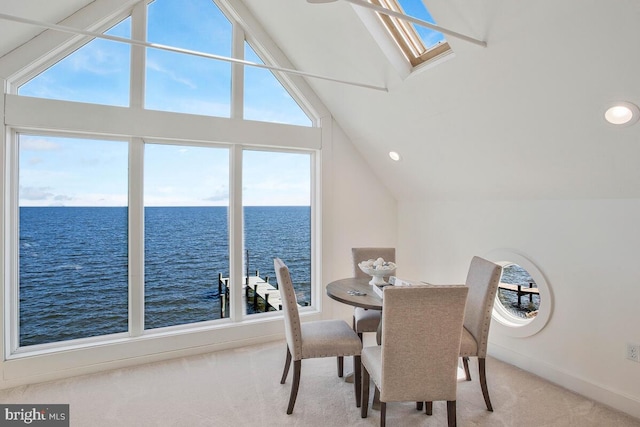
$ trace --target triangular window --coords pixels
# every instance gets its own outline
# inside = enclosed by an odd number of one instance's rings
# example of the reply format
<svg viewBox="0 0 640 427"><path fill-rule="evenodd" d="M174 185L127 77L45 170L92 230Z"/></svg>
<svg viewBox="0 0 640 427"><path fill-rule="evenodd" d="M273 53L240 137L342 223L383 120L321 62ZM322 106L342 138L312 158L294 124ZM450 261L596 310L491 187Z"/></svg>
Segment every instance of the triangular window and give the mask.
<svg viewBox="0 0 640 427"><path fill-rule="evenodd" d="M442 33L395 17L379 13L378 15L405 57L414 67L447 53L451 50ZM422 0L369 0L372 4L422 20L435 25L434 19L426 8Z"/></svg>
<svg viewBox="0 0 640 427"><path fill-rule="evenodd" d="M137 94L131 87L132 76L144 76L144 109L160 111L230 118L233 111L242 111L242 119L305 126L312 126L313 122L282 83L271 70L248 65L244 67L244 80L235 82L242 91L232 90L232 71L234 36L244 38L244 31L233 32L235 23L212 0L153 0L146 7L145 67L136 67L137 61L132 62L132 47L127 41L132 38L132 18L128 17L102 34L128 40L115 41L98 37L85 44L19 87L18 94L26 96L125 107L138 104L141 99L130 100L130 93ZM257 52L245 41L245 51L238 53L237 59L265 65Z"/></svg>
<svg viewBox="0 0 640 427"><path fill-rule="evenodd" d="M128 106L130 89L130 45L122 43L103 39L94 39L71 53L18 88L19 95L68 101L83 102L115 106ZM104 34L125 38L131 38L131 19L127 18L111 28Z"/></svg>
<svg viewBox="0 0 640 427"><path fill-rule="evenodd" d="M256 67L245 67L244 112L244 119L297 125L308 126L312 124L310 119L286 90L270 70ZM249 44L245 42L245 60L260 64L264 64Z"/></svg>

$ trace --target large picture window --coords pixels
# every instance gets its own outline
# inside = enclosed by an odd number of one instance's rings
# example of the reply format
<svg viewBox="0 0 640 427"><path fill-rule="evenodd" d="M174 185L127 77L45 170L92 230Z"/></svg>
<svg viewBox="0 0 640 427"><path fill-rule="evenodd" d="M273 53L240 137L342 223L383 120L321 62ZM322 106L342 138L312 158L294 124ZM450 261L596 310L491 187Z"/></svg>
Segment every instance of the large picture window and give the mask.
<svg viewBox="0 0 640 427"><path fill-rule="evenodd" d="M27 346L124 332L128 331L127 186L127 144L121 141L111 141L28 135L19 135L19 310L19 346Z"/></svg>
<svg viewBox="0 0 640 427"><path fill-rule="evenodd" d="M227 149L176 145L145 144L145 153L145 329L186 324L222 318L226 310L218 284L218 272L228 276L229 267L228 222L229 178L229 155Z"/></svg>
<svg viewBox="0 0 640 427"><path fill-rule="evenodd" d="M245 150L243 158L244 245L245 249L245 285L250 287L244 295L251 300L247 307L249 313L277 310L281 308L275 294L267 297L275 288L276 284L273 260L276 256L285 261L290 268L299 305L311 305L311 195L310 191L311 159L310 154L286 153L278 153L263 151Z"/></svg>
<svg viewBox="0 0 640 427"><path fill-rule="evenodd" d="M313 253L316 210L313 187L323 132L307 114L312 111L289 82L268 71L233 73L230 63L183 52L170 52L152 47L131 47L125 39L147 37L147 42L223 56L232 55L231 46L247 46L234 54L263 64L264 45L249 49L243 28L210 0L135 2L114 15L113 23L99 23L101 34L123 39L71 39L64 50L54 45L5 85L4 112L5 124L2 183L5 196L1 230L7 254L2 261L5 296L6 359L18 359L28 374L75 368L73 358L59 358L50 365L42 355L59 356L58 350L83 353L81 359L94 366L121 358L138 358L272 335L272 322L261 322L261 317L278 318L276 287L267 294L253 295L246 279L253 274L274 285L273 258L280 257L291 267L299 302L313 316L318 306ZM82 13L89 15L96 5L90 4Z"/></svg>
<svg viewBox="0 0 640 427"><path fill-rule="evenodd" d="M128 288L138 286L129 280L130 263L129 240L133 225L128 222L128 202L137 197L128 194L130 168L143 171L143 233L144 287L143 321L145 330L193 324L230 317L230 232L242 233L245 274L235 285L243 290L235 296L242 299L242 316L281 310L273 263L275 257L286 259L291 268L299 305L312 305L312 203L311 190L313 155L309 153L246 149L242 151L242 188L230 188L230 151L225 147L146 143L140 165L128 160L130 142L19 134L19 238L20 250L18 346L22 347L131 332L129 300ZM234 190L243 200L243 223L241 230L229 230L229 199Z"/></svg>

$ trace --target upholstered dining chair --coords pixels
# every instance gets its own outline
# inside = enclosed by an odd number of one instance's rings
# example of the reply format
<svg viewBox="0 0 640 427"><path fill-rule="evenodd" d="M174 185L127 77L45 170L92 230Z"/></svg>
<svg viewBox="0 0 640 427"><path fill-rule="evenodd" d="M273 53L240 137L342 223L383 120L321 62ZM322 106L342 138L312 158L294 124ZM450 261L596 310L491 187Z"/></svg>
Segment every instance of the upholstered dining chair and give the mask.
<svg viewBox="0 0 640 427"><path fill-rule="evenodd" d="M479 379L486 406L489 411L493 411L489 395L486 379L485 364L487 352L488 338L494 302L502 271L502 267L488 260L475 256L472 260L469 268L466 283L469 289L469 294L465 313L464 326L460 350L460 354L462 358L467 381L471 380L469 368L469 357L478 357Z"/></svg>
<svg viewBox="0 0 640 427"><path fill-rule="evenodd" d="M386 261L395 262L395 248L375 247L366 247L362 248L352 248L353 273L353 277L358 278L369 278L370 276L363 272L358 266L360 262L372 259L382 258ZM377 332L381 317L381 312L377 310L368 310L357 306L354 310L352 326L362 341L363 332Z"/></svg>
<svg viewBox="0 0 640 427"><path fill-rule="evenodd" d="M296 296L289 270L281 259L277 258L274 261L274 267L283 303L284 318L287 347L286 359L281 384L285 383L292 360L294 361L293 378L287 411L290 415L293 411L299 387L301 371L301 363L303 359L330 357L338 357L338 376L343 376L343 356L353 356L355 376L354 384L356 404L359 408L361 401L361 383L360 379L362 342L357 335L344 320L324 320L304 322L300 321Z"/></svg>
<svg viewBox="0 0 640 427"><path fill-rule="evenodd" d="M384 301L382 313L382 340L380 346L365 347L362 351L362 395L361 416L366 419L368 408L370 378L380 394L380 426L384 427L386 422L386 403L402 401L427 402L427 414L433 401L447 400L449 426L456 426L457 370L465 306L468 288L462 285L448 286L425 286L410 287L386 287L384 291Z"/></svg>

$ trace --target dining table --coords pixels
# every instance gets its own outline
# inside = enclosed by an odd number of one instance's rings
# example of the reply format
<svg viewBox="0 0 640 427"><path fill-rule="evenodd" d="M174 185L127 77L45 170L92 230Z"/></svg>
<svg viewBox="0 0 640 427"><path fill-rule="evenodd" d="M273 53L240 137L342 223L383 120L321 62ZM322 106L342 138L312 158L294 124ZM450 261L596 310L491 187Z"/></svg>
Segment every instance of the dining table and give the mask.
<svg viewBox="0 0 640 427"><path fill-rule="evenodd" d="M375 294L372 287L369 283L370 278L345 278L333 281L326 285L326 289L327 295L331 298L342 303L356 307L375 310L382 310L382 298Z"/></svg>

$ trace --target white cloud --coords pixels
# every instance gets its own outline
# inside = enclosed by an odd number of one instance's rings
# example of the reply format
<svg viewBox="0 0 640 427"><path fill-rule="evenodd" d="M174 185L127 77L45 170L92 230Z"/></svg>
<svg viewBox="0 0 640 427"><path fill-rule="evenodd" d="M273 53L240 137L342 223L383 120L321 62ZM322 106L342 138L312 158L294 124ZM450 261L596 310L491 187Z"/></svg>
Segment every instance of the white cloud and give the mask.
<svg viewBox="0 0 640 427"><path fill-rule="evenodd" d="M116 51L100 48L94 45L89 45L82 49L69 56L70 63L75 71L86 71L92 74L99 75L105 75L119 73L121 69L119 65L120 61Z"/></svg>
<svg viewBox="0 0 640 427"><path fill-rule="evenodd" d="M20 150L37 151L52 151L61 149L59 144L49 139L43 138L28 138L20 140Z"/></svg>
<svg viewBox="0 0 640 427"><path fill-rule="evenodd" d="M46 200L54 197L51 187L20 187L20 192L19 190L21 200L29 200L33 201L38 200Z"/></svg>
<svg viewBox="0 0 640 427"><path fill-rule="evenodd" d="M163 74L167 76L172 80L176 82L184 85L192 89L196 89L197 85L190 80L186 78L178 76L175 72L166 69L156 62L154 61L148 60L146 64L148 68L159 73Z"/></svg>

